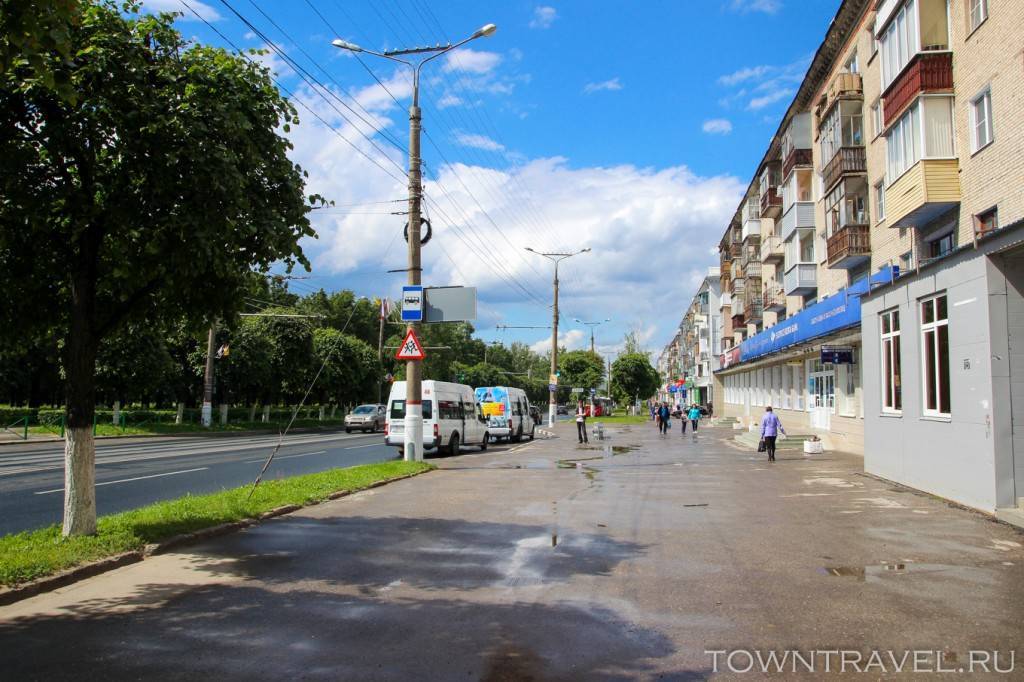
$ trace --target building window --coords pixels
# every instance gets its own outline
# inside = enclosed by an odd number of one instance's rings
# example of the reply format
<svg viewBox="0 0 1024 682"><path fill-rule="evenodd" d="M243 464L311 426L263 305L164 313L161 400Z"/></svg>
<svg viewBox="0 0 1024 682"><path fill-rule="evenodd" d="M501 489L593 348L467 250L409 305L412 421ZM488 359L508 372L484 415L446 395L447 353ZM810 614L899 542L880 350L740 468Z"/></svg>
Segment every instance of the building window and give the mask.
<svg viewBox="0 0 1024 682"><path fill-rule="evenodd" d="M988 17L987 0L967 0L968 30L968 34L977 29Z"/></svg>
<svg viewBox="0 0 1024 682"><path fill-rule="evenodd" d="M882 55L882 87L883 91L890 85L918 51L918 28L916 0L909 0L896 13L883 33L880 38L880 47Z"/></svg>
<svg viewBox="0 0 1024 682"><path fill-rule="evenodd" d="M993 140L993 132L991 102L991 95L990 90L986 89L971 100L970 113L972 152L976 152L990 144Z"/></svg>
<svg viewBox="0 0 1024 682"><path fill-rule="evenodd" d="M996 206L975 216L975 229L977 234L984 234L989 232L998 228L998 212Z"/></svg>
<svg viewBox="0 0 1024 682"><path fill-rule="evenodd" d="M912 251L907 251L900 256L900 269L901 273L906 273L912 268L913 264L913 255Z"/></svg>
<svg viewBox="0 0 1024 682"><path fill-rule="evenodd" d="M885 184L884 179L874 185L875 192L875 199L877 222L880 222L884 220L886 215L885 210Z"/></svg>
<svg viewBox="0 0 1024 682"><path fill-rule="evenodd" d="M923 412L924 416L950 416L949 351L947 296L941 295L920 302L921 318L922 373Z"/></svg>
<svg viewBox="0 0 1024 682"><path fill-rule="evenodd" d="M835 410L835 372L832 364L827 367L821 363L819 358L809 362L808 387L809 391L808 410L815 408L826 408L833 414Z"/></svg>
<svg viewBox="0 0 1024 682"><path fill-rule="evenodd" d="M898 309L880 314L881 332L882 375L882 412L899 413L902 408L901 383L901 366L900 343L901 338L899 314Z"/></svg>
<svg viewBox="0 0 1024 682"><path fill-rule="evenodd" d="M931 239L927 242L928 259L942 258L952 252L956 245L955 238L955 232L952 231L938 237Z"/></svg>
<svg viewBox="0 0 1024 682"><path fill-rule="evenodd" d="M841 415L851 417L855 417L860 415L859 403L857 393L860 386L860 374L858 364L858 349L854 348L853 364L848 364L839 366L843 377L842 385L843 389L841 397Z"/></svg>
<svg viewBox="0 0 1024 682"><path fill-rule="evenodd" d="M953 158L955 154L952 111L952 98L944 96L920 97L889 130L886 136L887 148L887 168L886 177L889 185L923 158Z"/></svg>
<svg viewBox="0 0 1024 682"><path fill-rule="evenodd" d="M872 138L873 139L881 135L884 129L882 104L880 100L877 99L871 106Z"/></svg>
<svg viewBox="0 0 1024 682"><path fill-rule="evenodd" d="M842 100L833 108L820 128L820 148L822 164L828 164L842 147L863 146L862 127L862 106L859 100Z"/></svg>
<svg viewBox="0 0 1024 682"><path fill-rule="evenodd" d="M887 145L887 171L886 176L889 182L893 182L920 159L920 146L918 141L920 134L919 108L915 104L893 125L886 137Z"/></svg>
<svg viewBox="0 0 1024 682"><path fill-rule="evenodd" d="M855 50L851 56L844 65L844 70L850 73L859 73L859 65L858 56Z"/></svg>

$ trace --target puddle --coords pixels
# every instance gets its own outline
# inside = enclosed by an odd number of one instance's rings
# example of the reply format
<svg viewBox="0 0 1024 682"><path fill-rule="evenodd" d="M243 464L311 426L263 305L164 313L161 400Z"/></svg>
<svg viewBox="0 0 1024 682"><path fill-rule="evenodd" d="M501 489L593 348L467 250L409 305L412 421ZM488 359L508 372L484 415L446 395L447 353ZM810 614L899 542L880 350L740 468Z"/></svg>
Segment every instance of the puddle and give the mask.
<svg viewBox="0 0 1024 682"><path fill-rule="evenodd" d="M683 507L708 507L710 503L692 503L690 504L683 504Z"/></svg>
<svg viewBox="0 0 1024 682"><path fill-rule="evenodd" d="M551 538L551 545L552 547L556 547L558 543L558 537L557 533L552 533Z"/></svg>
<svg viewBox="0 0 1024 682"><path fill-rule="evenodd" d="M971 571L971 567L958 566L941 564L924 564L905 562L886 562L878 565L858 566L825 566L818 569L819 573L832 577L851 577L860 582L875 580L887 577L915 573L935 573L949 571Z"/></svg>
<svg viewBox="0 0 1024 682"><path fill-rule="evenodd" d="M606 446L605 452L615 456L627 454L636 450L640 449L640 445L619 445L615 446Z"/></svg>

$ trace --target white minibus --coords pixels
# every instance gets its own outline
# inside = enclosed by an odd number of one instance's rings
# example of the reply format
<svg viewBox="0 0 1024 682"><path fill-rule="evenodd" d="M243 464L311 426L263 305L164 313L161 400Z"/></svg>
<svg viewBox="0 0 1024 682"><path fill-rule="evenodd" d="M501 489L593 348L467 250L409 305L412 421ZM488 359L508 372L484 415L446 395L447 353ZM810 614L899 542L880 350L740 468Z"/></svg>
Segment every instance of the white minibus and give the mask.
<svg viewBox="0 0 1024 682"><path fill-rule="evenodd" d="M485 451L490 437L487 421L475 397L473 389L466 385L425 379L422 383L423 447L447 454L458 454L462 445L475 445ZM387 445L396 446L404 455L404 424L406 401L406 381L398 381L393 384L388 401L385 428L385 441Z"/></svg>

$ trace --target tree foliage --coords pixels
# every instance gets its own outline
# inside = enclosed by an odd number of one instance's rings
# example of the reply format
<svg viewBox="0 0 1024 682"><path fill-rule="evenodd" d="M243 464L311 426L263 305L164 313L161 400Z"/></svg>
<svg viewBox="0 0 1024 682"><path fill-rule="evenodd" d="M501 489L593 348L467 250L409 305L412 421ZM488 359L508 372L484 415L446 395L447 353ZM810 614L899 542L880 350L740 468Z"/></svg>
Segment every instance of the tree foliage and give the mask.
<svg viewBox="0 0 1024 682"><path fill-rule="evenodd" d="M612 390L616 399L622 401L631 401L638 398L643 399L656 393L660 382L660 378L656 370L651 364L646 354L634 352L620 355L612 364L611 372Z"/></svg>

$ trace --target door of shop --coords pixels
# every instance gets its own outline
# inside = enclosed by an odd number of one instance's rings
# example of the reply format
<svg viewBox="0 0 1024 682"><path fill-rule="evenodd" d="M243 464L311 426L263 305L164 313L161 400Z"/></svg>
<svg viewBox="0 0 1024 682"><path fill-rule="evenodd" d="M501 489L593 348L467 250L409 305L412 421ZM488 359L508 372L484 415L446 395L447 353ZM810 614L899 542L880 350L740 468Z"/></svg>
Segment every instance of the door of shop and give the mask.
<svg viewBox="0 0 1024 682"><path fill-rule="evenodd" d="M830 430L830 419L835 407L835 373L832 365L824 365L818 360L813 360L809 363L808 374L808 406L810 413L810 424L812 428L826 430Z"/></svg>

